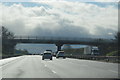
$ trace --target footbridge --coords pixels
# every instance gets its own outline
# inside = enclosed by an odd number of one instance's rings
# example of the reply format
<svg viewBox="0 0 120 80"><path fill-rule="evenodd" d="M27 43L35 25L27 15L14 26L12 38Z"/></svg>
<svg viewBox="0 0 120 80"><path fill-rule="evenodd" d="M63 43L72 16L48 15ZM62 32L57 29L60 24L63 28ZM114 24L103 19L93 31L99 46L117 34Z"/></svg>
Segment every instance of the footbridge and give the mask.
<svg viewBox="0 0 120 80"><path fill-rule="evenodd" d="M60 49L61 51L61 47L65 44L75 44L88 45L92 45L97 46L103 44L111 44L111 45L116 43L116 41L112 39L108 39L96 38L81 38L71 37L73 38L69 37L56 37L42 36L15 36L14 39L10 39L11 41L17 44L18 43L33 43L37 44L35 43L40 44L55 44L57 47L58 52Z"/></svg>

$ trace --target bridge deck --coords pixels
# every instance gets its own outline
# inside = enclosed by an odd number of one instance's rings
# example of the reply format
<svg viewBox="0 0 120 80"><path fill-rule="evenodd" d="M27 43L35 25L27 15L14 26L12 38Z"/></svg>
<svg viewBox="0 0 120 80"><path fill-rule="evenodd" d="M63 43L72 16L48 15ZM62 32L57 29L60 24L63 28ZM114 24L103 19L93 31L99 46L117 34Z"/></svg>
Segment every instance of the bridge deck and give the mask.
<svg viewBox="0 0 120 80"><path fill-rule="evenodd" d="M116 42L115 40L107 39L101 39L87 38L76 38L62 37L20 37L16 36L13 40L14 42L21 43L39 43L54 44L82 44L89 45L104 44L112 44Z"/></svg>

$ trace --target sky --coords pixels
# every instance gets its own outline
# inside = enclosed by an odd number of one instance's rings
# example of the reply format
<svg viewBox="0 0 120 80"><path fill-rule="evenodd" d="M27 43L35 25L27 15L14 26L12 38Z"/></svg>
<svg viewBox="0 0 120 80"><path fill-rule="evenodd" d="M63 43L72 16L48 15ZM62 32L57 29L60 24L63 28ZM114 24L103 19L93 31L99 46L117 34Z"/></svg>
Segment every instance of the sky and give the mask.
<svg viewBox="0 0 120 80"><path fill-rule="evenodd" d="M2 20L0 21L2 24L4 26L8 28L17 35L26 35L45 36L63 36L68 37L66 36L73 37L88 37L109 38L113 38L113 35L111 34L115 34L117 32L118 28L118 12L117 3L113 2L86 2L70 1L65 0L63 1L59 1L53 0L52 2L48 1L36 2L4 2L0 4L1 10Z"/></svg>
<svg viewBox="0 0 120 80"><path fill-rule="evenodd" d="M103 38L114 38L115 33L118 31L118 3L117 3L119 0L74 0L13 0L0 0L1 1L0 6L1 10L0 8L0 23L11 31L15 33L15 35L34 36L48 36L67 37L76 37Z"/></svg>
<svg viewBox="0 0 120 80"><path fill-rule="evenodd" d="M119 2L120 0L0 0L2 2L32 2L45 1L75 1L88 2Z"/></svg>

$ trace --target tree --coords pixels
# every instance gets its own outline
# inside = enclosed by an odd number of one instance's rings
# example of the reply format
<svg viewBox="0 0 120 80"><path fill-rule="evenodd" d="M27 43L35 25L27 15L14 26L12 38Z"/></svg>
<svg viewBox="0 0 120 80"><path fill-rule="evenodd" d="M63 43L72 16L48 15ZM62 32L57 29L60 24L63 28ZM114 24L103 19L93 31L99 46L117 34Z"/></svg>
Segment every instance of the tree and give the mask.
<svg viewBox="0 0 120 80"><path fill-rule="evenodd" d="M8 29L3 26L2 27L2 49L3 57L5 55L9 55L13 54L14 50L14 43L9 40L10 39L14 39L14 34L8 30Z"/></svg>
<svg viewBox="0 0 120 80"><path fill-rule="evenodd" d="M12 32L8 31L8 29L3 26L2 27L2 39L13 39L14 38L14 34Z"/></svg>

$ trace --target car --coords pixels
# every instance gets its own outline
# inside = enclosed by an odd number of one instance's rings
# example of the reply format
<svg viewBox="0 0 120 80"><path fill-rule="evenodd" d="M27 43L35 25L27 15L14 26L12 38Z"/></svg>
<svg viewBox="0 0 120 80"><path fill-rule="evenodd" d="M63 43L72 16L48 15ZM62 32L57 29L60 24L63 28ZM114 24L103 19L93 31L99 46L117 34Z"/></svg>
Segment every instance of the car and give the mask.
<svg viewBox="0 0 120 80"><path fill-rule="evenodd" d="M56 58L60 58L61 57L65 59L66 57L64 51L58 51L57 55L56 53Z"/></svg>
<svg viewBox="0 0 120 80"><path fill-rule="evenodd" d="M48 51L52 52L52 50L45 50Z"/></svg>
<svg viewBox="0 0 120 80"><path fill-rule="evenodd" d="M43 55L43 53L40 53L40 55Z"/></svg>
<svg viewBox="0 0 120 80"><path fill-rule="evenodd" d="M53 54L52 50L46 50L43 52L51 52Z"/></svg>
<svg viewBox="0 0 120 80"><path fill-rule="evenodd" d="M46 51L43 53L42 60L47 59L53 60L52 59L52 53L50 51Z"/></svg>

